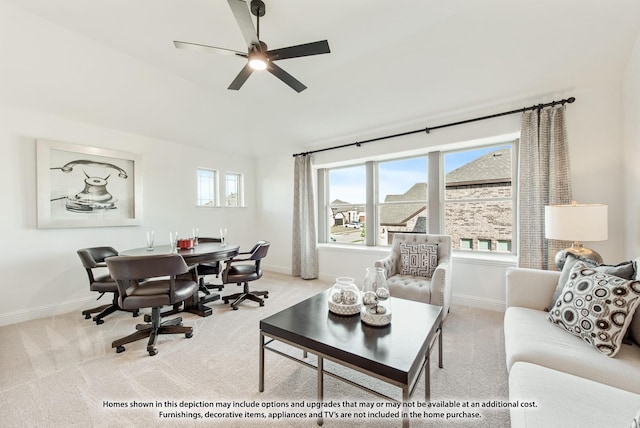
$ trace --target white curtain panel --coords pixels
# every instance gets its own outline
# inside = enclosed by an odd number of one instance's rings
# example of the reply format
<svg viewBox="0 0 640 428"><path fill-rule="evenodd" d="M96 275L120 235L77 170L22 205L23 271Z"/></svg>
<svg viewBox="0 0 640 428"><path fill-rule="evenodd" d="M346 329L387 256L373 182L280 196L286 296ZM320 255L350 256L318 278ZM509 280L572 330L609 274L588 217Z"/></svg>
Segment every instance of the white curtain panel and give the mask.
<svg viewBox="0 0 640 428"><path fill-rule="evenodd" d="M315 201L313 181L311 155L306 155L295 156L294 179L293 223L292 262L292 275L307 279L313 279L318 277L318 259L316 242Z"/></svg>
<svg viewBox="0 0 640 428"><path fill-rule="evenodd" d="M571 244L564 241L547 240L544 236L544 206L551 204L569 204L572 200L572 193L568 144L565 116L565 105L523 112L520 146L519 185L519 266L540 269L555 269L554 258L557 251Z"/></svg>

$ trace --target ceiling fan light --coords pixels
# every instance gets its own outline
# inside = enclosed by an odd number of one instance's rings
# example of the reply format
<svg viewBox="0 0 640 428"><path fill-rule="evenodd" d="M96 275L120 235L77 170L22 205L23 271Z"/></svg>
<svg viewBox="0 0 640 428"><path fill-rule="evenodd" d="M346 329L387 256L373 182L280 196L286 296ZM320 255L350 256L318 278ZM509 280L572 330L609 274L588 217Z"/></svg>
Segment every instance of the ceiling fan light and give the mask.
<svg viewBox="0 0 640 428"><path fill-rule="evenodd" d="M249 66L255 70L265 70L267 66L266 62L264 60L260 59L253 59L249 61Z"/></svg>
<svg viewBox="0 0 640 428"><path fill-rule="evenodd" d="M250 55L249 56L249 62L248 62L250 67L255 70L265 70L267 67L267 61L266 57L262 54L258 52L256 52Z"/></svg>

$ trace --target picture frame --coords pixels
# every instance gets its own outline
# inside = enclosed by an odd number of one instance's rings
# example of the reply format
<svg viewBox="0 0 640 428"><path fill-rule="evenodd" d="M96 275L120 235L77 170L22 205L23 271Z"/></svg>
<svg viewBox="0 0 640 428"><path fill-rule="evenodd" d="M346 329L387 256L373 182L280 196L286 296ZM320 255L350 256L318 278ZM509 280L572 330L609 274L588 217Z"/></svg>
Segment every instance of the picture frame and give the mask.
<svg viewBox="0 0 640 428"><path fill-rule="evenodd" d="M36 139L37 174L37 228L71 228L94 227L133 226L142 224L142 179L140 155L112 150L42 139Z"/></svg>

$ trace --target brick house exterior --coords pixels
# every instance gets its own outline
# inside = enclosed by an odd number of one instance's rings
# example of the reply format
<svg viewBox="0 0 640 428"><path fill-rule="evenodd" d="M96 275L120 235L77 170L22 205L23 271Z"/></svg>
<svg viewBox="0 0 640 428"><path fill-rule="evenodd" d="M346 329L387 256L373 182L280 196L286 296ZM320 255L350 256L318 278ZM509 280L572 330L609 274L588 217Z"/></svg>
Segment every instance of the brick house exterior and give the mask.
<svg viewBox="0 0 640 428"><path fill-rule="evenodd" d="M445 233L452 236L453 248L460 249L497 251L510 251L513 238L513 225L511 165L511 152L509 148L502 148L486 154L446 174L445 179ZM427 183L417 183L402 195L387 195L384 202L393 204L380 206L380 243L390 243L395 232L427 233L428 213L425 204L411 203L417 200L426 200ZM506 200L490 200L493 198L506 198Z"/></svg>

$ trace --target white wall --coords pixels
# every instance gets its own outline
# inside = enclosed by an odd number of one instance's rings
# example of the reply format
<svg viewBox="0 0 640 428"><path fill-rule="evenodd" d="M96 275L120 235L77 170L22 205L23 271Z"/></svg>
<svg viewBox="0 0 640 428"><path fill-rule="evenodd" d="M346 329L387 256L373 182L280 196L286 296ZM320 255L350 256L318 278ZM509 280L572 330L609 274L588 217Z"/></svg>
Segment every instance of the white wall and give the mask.
<svg viewBox="0 0 640 428"><path fill-rule="evenodd" d="M220 103L193 84L162 73L150 66L94 43L3 3L0 7L0 44L4 56L0 74L0 190L5 208L0 228L3 235L0 267L5 287L0 308L0 325L85 305L91 296L75 250L80 247L109 244L121 249L141 246L145 229L154 228L159 238L173 228L186 234L196 225L203 233L213 233L222 225L229 227L229 239L246 247L259 239L269 239L273 245L264 267L289 274L291 267L291 243L293 151L276 153L256 161L183 145L184 141L172 141L169 131L149 124L150 135L163 135L160 141L128 133L121 117L113 117L111 130L90 125L94 113L118 103L136 101L140 114L126 120L140 122L158 112L167 111L189 124L189 117L211 117L211 129L220 130L226 124L216 124L213 110ZM489 100L487 106L465 106L462 110L371 131L353 130L353 135L330 141L300 142L304 149L341 144L482 115L575 95L578 101L567 107L575 196L578 201L609 203L610 229L608 242L587 243L611 262L639 254L638 157L640 86L640 45L637 41L625 75L624 174L623 167L622 89L620 81L594 82L581 88L539 88L538 93L512 94L513 98ZM35 138L43 138L143 154L144 171L144 225L140 227L36 230ZM454 143L509 133L520 129L518 115L488 121L326 153L315 157L316 164L442 147L450 148ZM474 259L454 259L454 301L496 308L504 299L504 270L509 262L481 263ZM200 166L245 173L247 209L197 210L193 203L195 180L181 172ZM327 280L341 274L362 278L364 269L385 252L378 250L350 251L325 246L320 249L320 275ZM232 132L218 143L221 150L234 142ZM61 118L37 113L36 109L60 111Z"/></svg>
<svg viewBox="0 0 640 428"><path fill-rule="evenodd" d="M94 306L96 294L89 292L86 274L75 251L83 247L107 245L121 250L143 246L145 242L145 230L154 229L158 243L168 243L168 231L176 231L185 236L191 233L192 227L198 227L202 236L218 236L220 226L229 228L229 241L248 248L256 242L255 160L143 137L97 127L83 123L0 105L0 192L4 206L0 230L3 245L0 251L0 271L2 275L2 298L0 302L0 326L11 323ZM64 229L36 229L36 138L41 138L140 154L142 158L143 194L143 225L127 227ZM232 171L245 174L246 208L224 208L204 209L195 207L197 166L217 169L222 173Z"/></svg>
<svg viewBox="0 0 640 428"><path fill-rule="evenodd" d="M625 249L628 258L637 257L640 253L640 190L640 143L640 33L638 33L625 73L623 83L623 103L624 161L624 185L626 205L625 210L625 220L627 241Z"/></svg>
<svg viewBox="0 0 640 428"><path fill-rule="evenodd" d="M422 128L428 122L431 126L572 96L576 96L576 102L567 106L567 116L574 195L575 199L584 203L604 203L609 205L609 241L584 244L599 252L607 262L616 263L625 258L625 197L622 187L622 94L620 81L608 82L596 82L586 87L528 97L516 102L506 102L501 106L496 100L491 107L449 117L426 118L424 123L404 124L375 133L350 136L343 140L314 144L318 148L361 141L369 138ZM521 115L516 115L435 131L430 134L418 134L314 155L314 165L332 165L355 159L372 159L391 153L414 153L418 151L453 148L457 143L519 132ZM279 183L279 185L260 184L261 211L265 206L268 213L261 221L260 228L264 230L277 230L274 244L280 249L277 255L270 255L269 261L286 273L290 273L291 247L291 182L293 178L293 160L290 153L280 153L258 162L259 183L266 176L268 183ZM501 311L504 303L504 273L507 267L515 265L515 261L502 258L486 260L459 256L454 258L453 294L454 302ZM321 244L319 251L320 278L331 281L338 276L353 276L358 280L364 278L364 269L386 253L383 249L358 248L354 249Z"/></svg>

